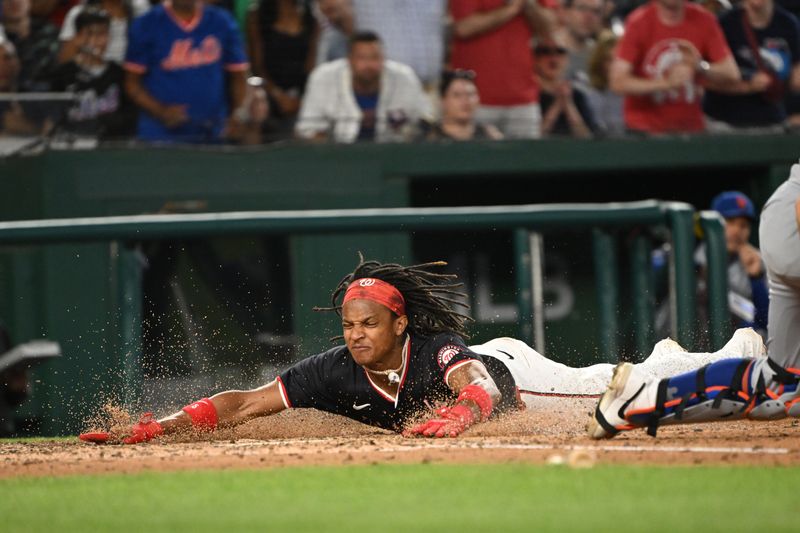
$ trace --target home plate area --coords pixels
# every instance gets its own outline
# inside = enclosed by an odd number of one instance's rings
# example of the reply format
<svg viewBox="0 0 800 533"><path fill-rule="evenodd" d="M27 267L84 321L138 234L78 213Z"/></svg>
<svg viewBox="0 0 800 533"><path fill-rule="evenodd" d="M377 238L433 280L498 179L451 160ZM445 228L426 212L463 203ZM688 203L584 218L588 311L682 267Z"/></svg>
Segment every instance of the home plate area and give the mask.
<svg viewBox="0 0 800 533"><path fill-rule="evenodd" d="M589 411L587 406L563 406L537 412L527 411L510 414L472 428L456 439L408 438L315 410L296 409L271 417L254 420L236 428L218 431L210 436L193 434L159 439L138 445L93 445L75 440L9 441L0 442L0 477L36 476L209 469L246 469L300 466L324 466L397 463L500 463L517 462L583 468L606 464L690 465L800 465L800 421L793 419L769 422L746 421L662 427L654 439L641 430L625 433L605 442L587 439L584 430Z"/></svg>

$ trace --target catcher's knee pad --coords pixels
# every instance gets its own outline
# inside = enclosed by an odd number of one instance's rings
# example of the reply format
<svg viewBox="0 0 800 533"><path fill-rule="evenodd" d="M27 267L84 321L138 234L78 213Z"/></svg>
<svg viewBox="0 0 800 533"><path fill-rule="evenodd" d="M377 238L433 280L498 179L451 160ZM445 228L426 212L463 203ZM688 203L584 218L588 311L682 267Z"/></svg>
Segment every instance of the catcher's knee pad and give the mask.
<svg viewBox="0 0 800 533"><path fill-rule="evenodd" d="M654 409L641 423L649 428L649 434L654 435L659 425L668 424L703 422L747 418L758 420L772 420L789 416L800 417L800 391L798 387L800 375L784 368L768 358L758 359L724 360L701 368L694 375L694 383L688 383L685 376L660 381Z"/></svg>

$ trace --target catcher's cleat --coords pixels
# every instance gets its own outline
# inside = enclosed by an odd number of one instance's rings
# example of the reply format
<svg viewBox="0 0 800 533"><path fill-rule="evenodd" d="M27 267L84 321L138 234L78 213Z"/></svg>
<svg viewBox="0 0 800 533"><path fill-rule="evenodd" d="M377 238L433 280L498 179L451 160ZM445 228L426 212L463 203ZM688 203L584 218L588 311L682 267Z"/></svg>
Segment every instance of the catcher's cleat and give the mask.
<svg viewBox="0 0 800 533"><path fill-rule="evenodd" d="M639 377L634 365L626 362L617 364L614 369L612 379L606 391L600 399L593 416L587 427L588 436L594 439L611 438L621 431L639 427L630 424L625 417L625 410L646 390L647 382Z"/></svg>

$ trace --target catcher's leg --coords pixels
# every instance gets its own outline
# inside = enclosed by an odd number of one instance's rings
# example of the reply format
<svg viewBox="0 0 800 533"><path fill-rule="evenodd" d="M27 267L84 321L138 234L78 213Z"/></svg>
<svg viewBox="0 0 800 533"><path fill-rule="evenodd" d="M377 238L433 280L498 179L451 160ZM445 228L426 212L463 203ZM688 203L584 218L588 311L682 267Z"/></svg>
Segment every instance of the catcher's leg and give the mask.
<svg viewBox="0 0 800 533"><path fill-rule="evenodd" d="M724 359L693 371L661 380L647 379L644 373L629 363L623 363L617 366L611 383L599 402L588 428L591 438L610 438L620 431L647 426L649 434L655 436L659 424L688 423L748 418L759 420L779 419L788 416L800 417L800 369L786 369L769 359L740 359Z"/></svg>
<svg viewBox="0 0 800 533"><path fill-rule="evenodd" d="M755 358L766 357L766 349L761 336L751 328L740 328L735 331L731 338L720 350L710 353L692 353L685 350L673 340L668 338L659 341L655 346L651 354L641 363L636 365L650 377L660 379L691 371L723 359L734 358Z"/></svg>

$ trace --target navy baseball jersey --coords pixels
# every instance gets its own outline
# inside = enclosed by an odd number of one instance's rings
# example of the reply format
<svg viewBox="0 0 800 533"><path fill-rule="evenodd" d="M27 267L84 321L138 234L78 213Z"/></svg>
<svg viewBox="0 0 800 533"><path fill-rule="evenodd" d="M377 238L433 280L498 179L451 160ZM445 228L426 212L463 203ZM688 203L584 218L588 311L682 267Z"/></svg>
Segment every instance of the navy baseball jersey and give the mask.
<svg viewBox="0 0 800 533"><path fill-rule="evenodd" d="M460 337L452 334L438 334L431 337L410 335L407 362L401 376L396 399L376 385L366 370L354 361L346 346L340 346L323 353L308 357L281 373L278 380L283 398L288 407L314 408L348 417L367 424L399 432L413 419L439 405L453 401L456 397L447 384L448 377L453 370L471 361L485 362L482 356L471 351ZM490 364L497 370L488 369L500 388L503 398L514 398L513 379L510 392L506 386L510 375L503 365Z"/></svg>
<svg viewBox="0 0 800 533"><path fill-rule="evenodd" d="M139 137L146 140L159 141L207 142L218 138L227 117L227 87L225 71L245 71L249 67L235 21L231 15L221 8L199 4L195 18L188 22L180 20L172 10L168 1L134 20L130 27L125 66L126 70L141 74L144 87L156 100L166 105L186 105L189 122L176 128L168 129L157 119L145 112L139 113Z"/></svg>

